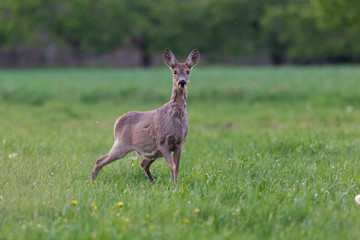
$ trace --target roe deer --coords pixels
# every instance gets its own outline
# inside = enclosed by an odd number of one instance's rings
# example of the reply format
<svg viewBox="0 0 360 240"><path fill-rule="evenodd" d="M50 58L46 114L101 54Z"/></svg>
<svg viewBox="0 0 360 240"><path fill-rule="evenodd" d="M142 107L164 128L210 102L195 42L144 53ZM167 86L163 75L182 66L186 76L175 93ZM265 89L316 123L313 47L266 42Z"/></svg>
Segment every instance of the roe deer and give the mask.
<svg viewBox="0 0 360 240"><path fill-rule="evenodd" d="M134 151L143 158L141 166L152 183L155 183L152 172L149 170L150 166L157 158L164 157L170 167L173 183L177 185L180 160L183 145L187 137L188 131L188 116L186 109L187 86L189 82L190 71L198 62L200 58L199 50L195 49L190 53L185 63L178 63L172 52L167 48L163 54L164 63L169 66L173 73L173 84L171 100L160 108L151 111L143 112L129 112L117 119L114 128L114 133L115 141L109 153L97 160L92 173L92 178L94 182L99 171L106 165L118 159L122 158L129 152ZM173 152L173 159L170 157Z"/></svg>

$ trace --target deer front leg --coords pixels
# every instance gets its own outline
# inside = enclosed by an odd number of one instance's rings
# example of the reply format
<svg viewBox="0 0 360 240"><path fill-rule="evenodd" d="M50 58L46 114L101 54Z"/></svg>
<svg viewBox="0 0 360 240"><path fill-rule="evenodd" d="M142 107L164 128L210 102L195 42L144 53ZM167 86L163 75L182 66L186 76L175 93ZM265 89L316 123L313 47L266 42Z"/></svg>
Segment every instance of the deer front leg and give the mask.
<svg viewBox="0 0 360 240"><path fill-rule="evenodd" d="M175 148L173 155L174 162L175 166L175 184L177 185L178 180L178 176L180 163L181 154L182 150L182 146L178 146L180 147Z"/></svg>
<svg viewBox="0 0 360 240"><path fill-rule="evenodd" d="M144 158L140 164L146 174L151 182L152 182L154 185L155 181L153 177L153 175L149 168L150 168L150 165L156 160L152 160L145 158Z"/></svg>
<svg viewBox="0 0 360 240"><path fill-rule="evenodd" d="M172 179L175 185L176 185L175 176L175 172L176 168L174 163L171 157L170 152L168 149L168 147L165 143L164 145L161 145L159 149L162 154L163 158L164 157L168 164L172 175Z"/></svg>

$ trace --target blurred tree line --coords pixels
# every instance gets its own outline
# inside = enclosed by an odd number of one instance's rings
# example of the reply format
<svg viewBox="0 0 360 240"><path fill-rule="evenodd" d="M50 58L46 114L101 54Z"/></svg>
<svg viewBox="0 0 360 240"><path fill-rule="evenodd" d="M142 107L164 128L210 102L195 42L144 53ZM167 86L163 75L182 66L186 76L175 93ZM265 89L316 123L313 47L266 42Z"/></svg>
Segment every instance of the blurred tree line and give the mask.
<svg viewBox="0 0 360 240"><path fill-rule="evenodd" d="M252 56L266 53L273 64L294 63L306 64L328 62L360 62L360 0L246 0L155 0L151 1L145 0L0 0L0 51L5 52L14 52L20 58L25 49L38 49L44 44L51 44L64 51L70 52L77 65L82 65L84 54L100 54L113 51L120 48L136 49L141 55L141 65L149 66L154 53L170 48L178 54L187 54L192 48L197 48L210 60L228 56L237 57Z"/></svg>

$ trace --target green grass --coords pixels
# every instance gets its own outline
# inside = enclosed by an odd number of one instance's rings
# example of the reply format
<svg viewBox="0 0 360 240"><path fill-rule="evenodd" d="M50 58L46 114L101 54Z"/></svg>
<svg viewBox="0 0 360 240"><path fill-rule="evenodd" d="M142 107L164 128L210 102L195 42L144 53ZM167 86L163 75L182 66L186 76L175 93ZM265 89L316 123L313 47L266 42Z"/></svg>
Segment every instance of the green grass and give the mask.
<svg viewBox="0 0 360 240"><path fill-rule="evenodd" d="M167 68L118 70L114 69L0 70L0 239L357 239L360 234L360 208L353 199L360 191L360 68L355 66L329 67L241 68L199 66L193 70L188 91L189 135L182 155L178 187L173 187L167 162L159 158L152 166L157 184L153 186L139 167L140 160L133 153L105 167L99 174L97 183L91 184L90 175L96 159L108 152L113 142L113 125L117 117L129 111L154 109L169 100L171 92L171 74ZM122 209L116 205L119 201L124 203ZM78 204L72 205L71 200L76 200Z"/></svg>

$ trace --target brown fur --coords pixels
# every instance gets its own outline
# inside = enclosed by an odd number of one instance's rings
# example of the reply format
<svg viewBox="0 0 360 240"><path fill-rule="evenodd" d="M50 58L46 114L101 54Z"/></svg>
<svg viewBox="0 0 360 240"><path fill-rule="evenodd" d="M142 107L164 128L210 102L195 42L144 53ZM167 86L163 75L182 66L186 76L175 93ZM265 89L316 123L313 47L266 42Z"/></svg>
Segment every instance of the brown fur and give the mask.
<svg viewBox="0 0 360 240"><path fill-rule="evenodd" d="M150 181L154 183L153 175L150 170L150 166L157 158L164 157L170 168L173 182L177 184L180 160L183 145L187 137L188 131L188 116L186 109L187 86L189 82L190 70L199 62L200 55L197 49L193 50L189 55L185 63L178 63L175 57L171 51L167 49L163 53L164 61L170 68L173 72L173 86L171 100L160 108L151 111L143 112L130 112L120 117L116 122L114 128L114 133L115 141L109 153L96 161L92 174L93 181L95 180L100 170L106 165L118 159L123 157L129 152L134 151L143 158L141 166L147 175ZM173 159L170 157L173 152Z"/></svg>

